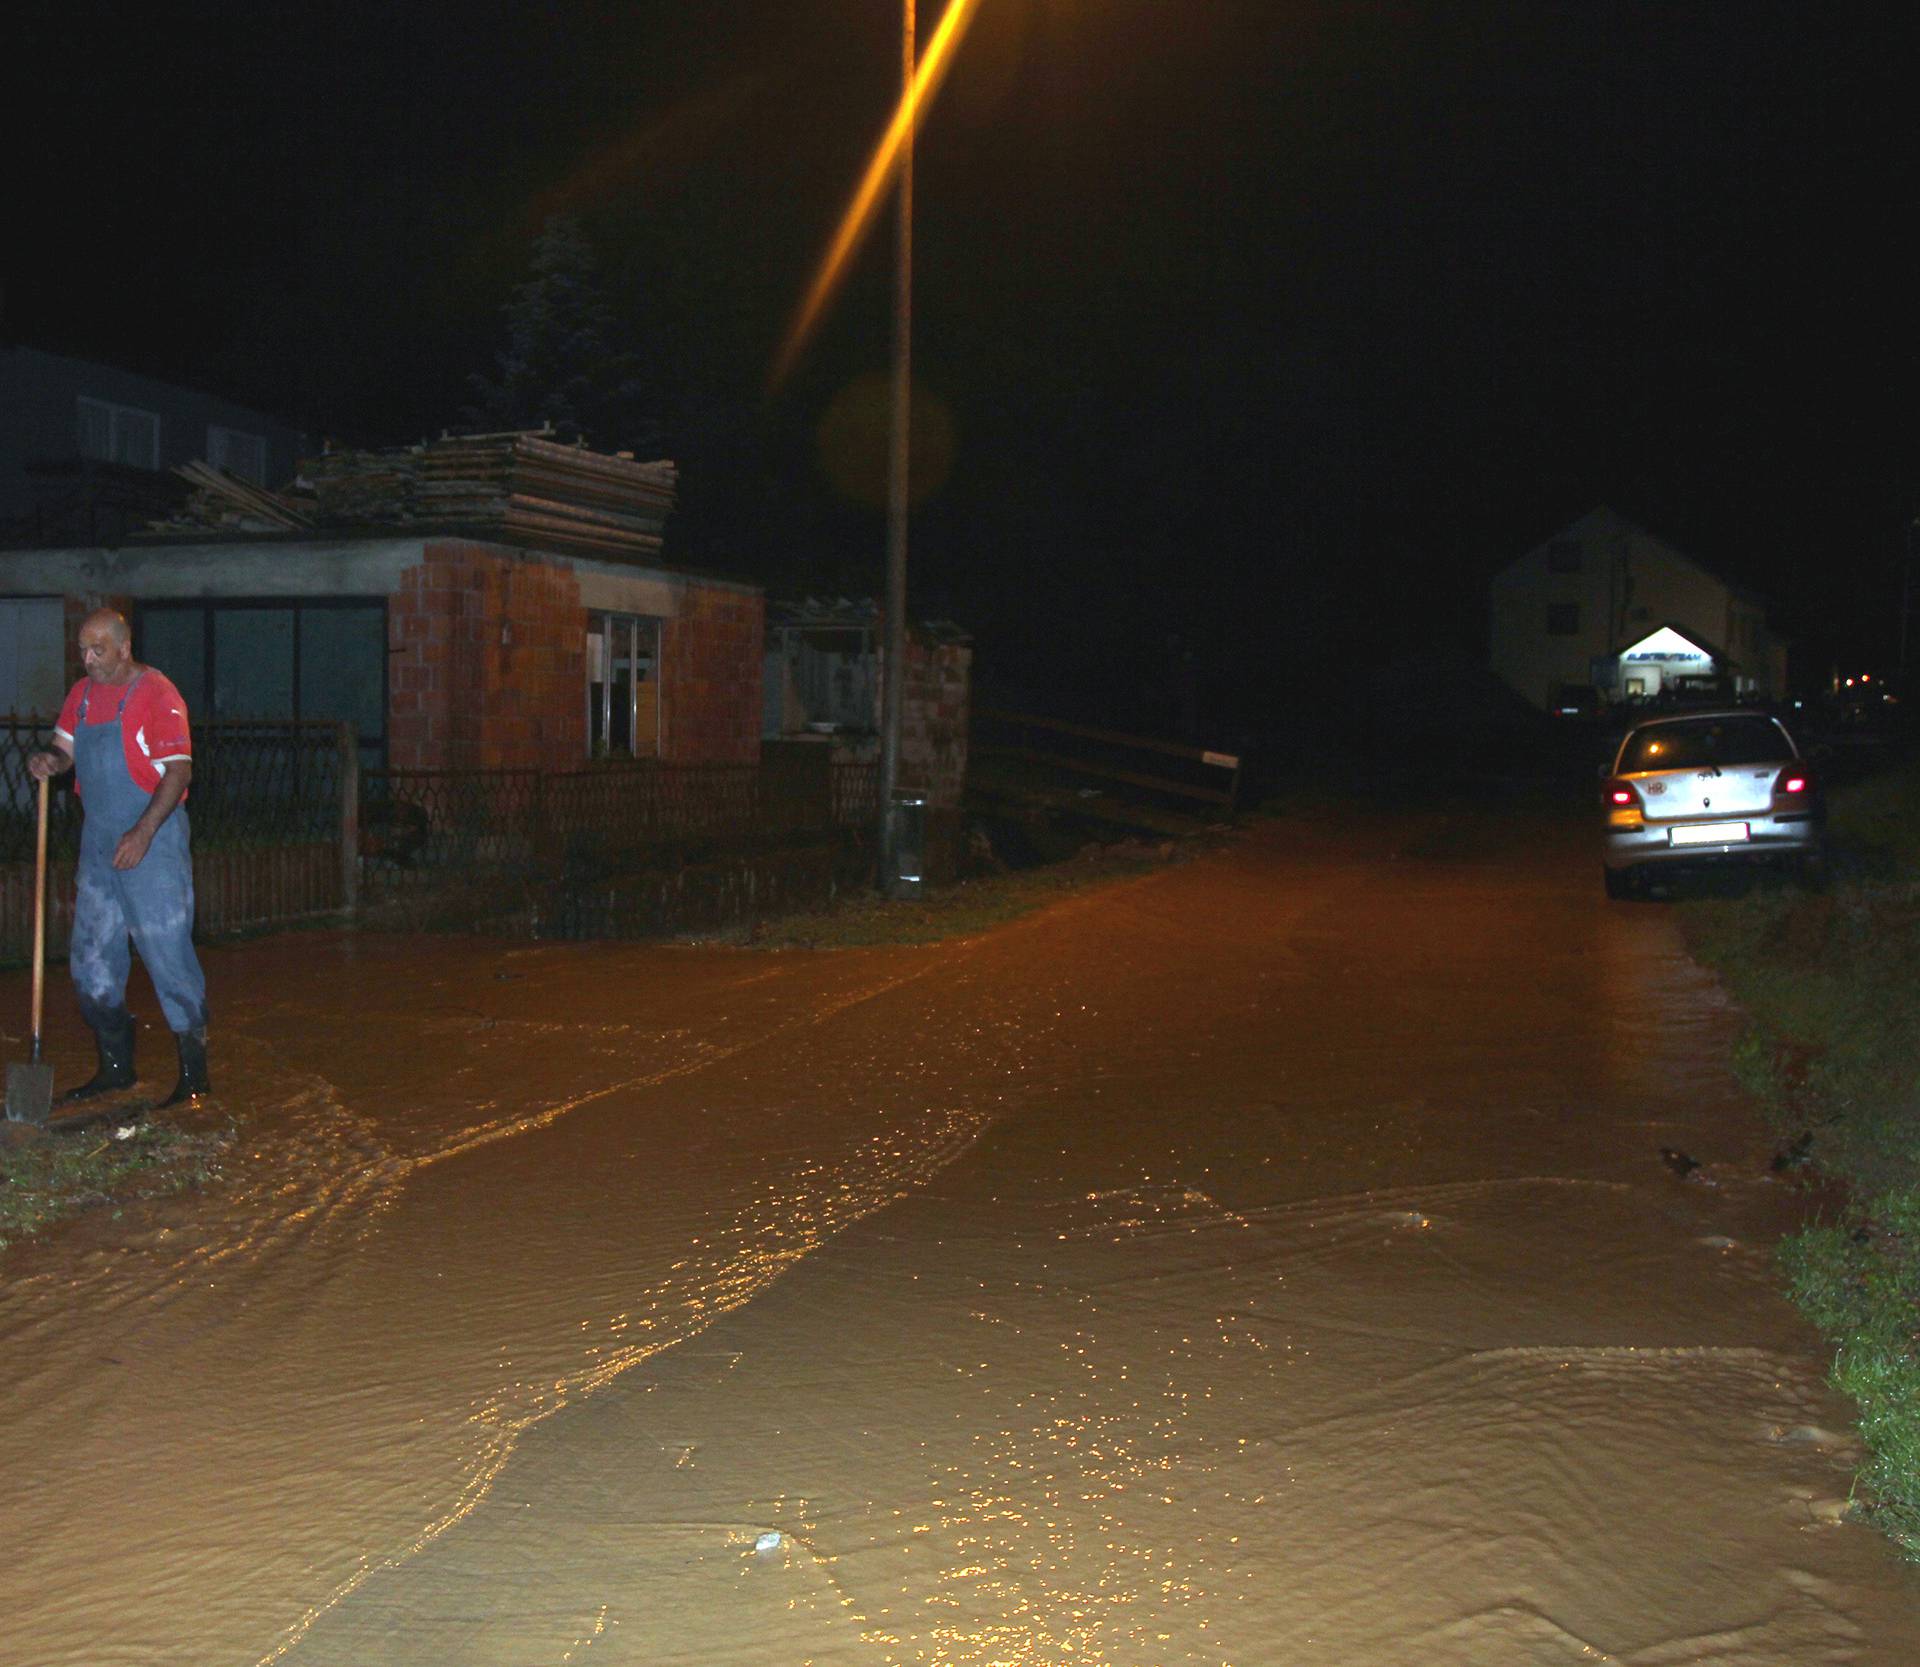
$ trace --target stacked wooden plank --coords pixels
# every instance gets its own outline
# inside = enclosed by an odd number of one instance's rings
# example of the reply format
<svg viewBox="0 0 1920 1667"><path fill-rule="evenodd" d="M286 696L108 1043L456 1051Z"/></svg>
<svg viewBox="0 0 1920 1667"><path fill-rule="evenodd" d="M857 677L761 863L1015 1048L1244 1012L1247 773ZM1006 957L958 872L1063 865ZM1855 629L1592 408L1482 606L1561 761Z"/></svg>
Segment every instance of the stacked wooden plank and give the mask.
<svg viewBox="0 0 1920 1667"><path fill-rule="evenodd" d="M301 463L300 474L314 490L317 517L323 525L336 526L410 521L417 448L388 451L337 449Z"/></svg>
<svg viewBox="0 0 1920 1667"><path fill-rule="evenodd" d="M207 463L195 460L172 471L191 488L184 504L174 513L149 523L145 530L151 533L241 533L298 530L313 524L307 508L292 494L265 490Z"/></svg>
<svg viewBox="0 0 1920 1667"><path fill-rule="evenodd" d="M335 524L434 524L487 531L518 540L606 555L634 557L656 553L675 500L678 473L672 462L641 462L553 442L536 434L445 436L405 450L388 452L332 452L303 466L314 487L322 521Z"/></svg>
<svg viewBox="0 0 1920 1667"><path fill-rule="evenodd" d="M424 517L467 524L499 522L503 530L539 541L647 554L659 550L662 530L673 505L678 473L670 462L641 463L529 435L446 437L423 446L415 500Z"/></svg>

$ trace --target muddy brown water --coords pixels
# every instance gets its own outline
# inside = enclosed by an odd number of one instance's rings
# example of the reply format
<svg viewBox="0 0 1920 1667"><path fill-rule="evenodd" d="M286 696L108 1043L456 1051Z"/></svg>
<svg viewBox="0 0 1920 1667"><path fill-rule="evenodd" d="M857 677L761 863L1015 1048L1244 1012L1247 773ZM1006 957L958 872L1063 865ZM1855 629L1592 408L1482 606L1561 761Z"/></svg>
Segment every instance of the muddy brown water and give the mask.
<svg viewBox="0 0 1920 1667"><path fill-rule="evenodd" d="M830 954L303 935L211 951L219 1083L249 1136L220 1184L198 1197L80 1221L0 1262L1 1662L25 1664L725 1663L1466 1664L1788 1667L1920 1661L1920 1576L1843 1512L1853 1448L1819 1343L1775 1292L1768 1238L1796 1206L1767 1175L1768 1138L1727 1071L1737 1016L1681 950L1667 909L1607 904L1578 828L1375 823L1275 828L964 943ZM70 1020L53 1038L63 1081L81 1064ZM1702 1160L1689 1182L1660 1165L1661 1145Z"/></svg>

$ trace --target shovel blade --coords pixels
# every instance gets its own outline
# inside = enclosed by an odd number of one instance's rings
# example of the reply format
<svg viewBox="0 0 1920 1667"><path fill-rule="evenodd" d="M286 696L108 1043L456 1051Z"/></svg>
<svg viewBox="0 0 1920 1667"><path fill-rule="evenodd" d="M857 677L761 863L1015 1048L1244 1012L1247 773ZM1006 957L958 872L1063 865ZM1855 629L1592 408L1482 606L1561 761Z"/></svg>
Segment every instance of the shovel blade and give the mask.
<svg viewBox="0 0 1920 1667"><path fill-rule="evenodd" d="M9 1063L7 1077L6 1116L8 1120L44 1126L50 1118L53 1092L53 1069L49 1063Z"/></svg>

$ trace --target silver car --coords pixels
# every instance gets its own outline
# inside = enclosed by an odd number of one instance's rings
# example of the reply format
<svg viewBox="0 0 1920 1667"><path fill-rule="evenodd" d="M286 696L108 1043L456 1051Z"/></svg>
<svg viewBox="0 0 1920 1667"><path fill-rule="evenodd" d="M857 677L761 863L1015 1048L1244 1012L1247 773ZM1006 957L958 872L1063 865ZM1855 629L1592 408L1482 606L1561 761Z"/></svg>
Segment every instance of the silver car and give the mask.
<svg viewBox="0 0 1920 1667"><path fill-rule="evenodd" d="M1763 712L1722 710L1684 713L1644 720L1625 734L1603 787L1605 883L1610 898L1632 897L1652 875L1683 863L1768 862L1792 867L1809 883L1818 884L1824 873L1825 806L1819 783L1783 725Z"/></svg>

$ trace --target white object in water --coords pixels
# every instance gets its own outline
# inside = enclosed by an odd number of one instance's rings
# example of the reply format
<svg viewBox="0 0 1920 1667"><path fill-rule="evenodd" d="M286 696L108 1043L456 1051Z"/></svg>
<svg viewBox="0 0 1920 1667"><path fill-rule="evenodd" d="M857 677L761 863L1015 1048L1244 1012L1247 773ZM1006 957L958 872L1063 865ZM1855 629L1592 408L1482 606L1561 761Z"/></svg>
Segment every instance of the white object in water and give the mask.
<svg viewBox="0 0 1920 1667"><path fill-rule="evenodd" d="M766 1554L779 1549L783 1542L783 1536L779 1530L768 1530L759 1534L754 1543L756 1553Z"/></svg>

